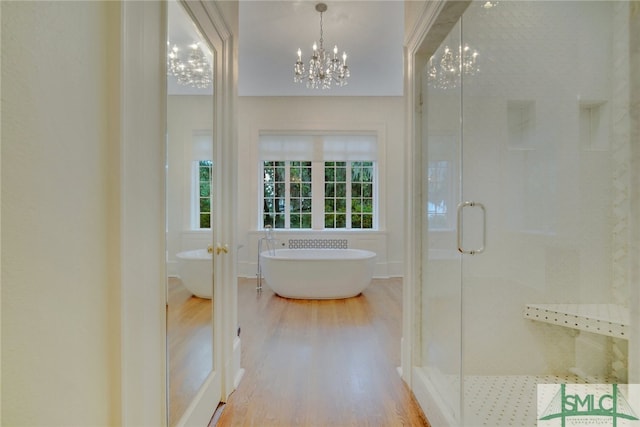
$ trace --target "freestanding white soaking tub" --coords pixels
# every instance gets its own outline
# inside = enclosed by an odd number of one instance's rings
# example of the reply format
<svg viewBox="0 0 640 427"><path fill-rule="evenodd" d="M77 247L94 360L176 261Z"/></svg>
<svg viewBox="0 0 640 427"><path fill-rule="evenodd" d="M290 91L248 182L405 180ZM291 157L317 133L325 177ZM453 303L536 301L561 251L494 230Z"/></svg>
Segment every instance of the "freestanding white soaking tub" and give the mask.
<svg viewBox="0 0 640 427"><path fill-rule="evenodd" d="M178 261L178 273L183 285L194 295L201 298L211 299L213 294L213 273L212 254L205 249L184 251L176 254Z"/></svg>
<svg viewBox="0 0 640 427"><path fill-rule="evenodd" d="M376 254L370 251L355 249L278 249L274 251L264 251L260 254L261 270L268 285L275 293L283 297L298 299L336 299L347 298L359 295L371 282L373 275Z"/></svg>

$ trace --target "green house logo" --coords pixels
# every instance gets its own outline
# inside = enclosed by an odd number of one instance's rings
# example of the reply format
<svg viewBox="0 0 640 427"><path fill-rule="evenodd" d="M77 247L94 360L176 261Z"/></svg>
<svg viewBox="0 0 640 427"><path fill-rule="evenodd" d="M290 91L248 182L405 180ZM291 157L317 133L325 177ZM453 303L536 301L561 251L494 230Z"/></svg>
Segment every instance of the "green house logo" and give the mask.
<svg viewBox="0 0 640 427"><path fill-rule="evenodd" d="M542 411L538 413L538 426L589 426L594 425L620 427L627 426L640 426L640 420L617 384L572 384L567 388L567 384L553 385L546 384L538 386L538 403L541 404L541 386L550 386L557 389ZM550 390L547 388L547 397Z"/></svg>

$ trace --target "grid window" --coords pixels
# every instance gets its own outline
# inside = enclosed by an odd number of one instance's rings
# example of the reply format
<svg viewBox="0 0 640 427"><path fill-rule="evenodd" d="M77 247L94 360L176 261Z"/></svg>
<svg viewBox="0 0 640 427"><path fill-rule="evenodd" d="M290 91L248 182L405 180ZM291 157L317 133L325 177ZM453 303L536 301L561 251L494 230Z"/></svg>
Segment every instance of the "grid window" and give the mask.
<svg viewBox="0 0 640 427"><path fill-rule="evenodd" d="M325 229L374 229L374 162L324 162L325 174L324 225Z"/></svg>
<svg viewBox="0 0 640 427"><path fill-rule="evenodd" d="M212 200L212 170L213 162L209 160L198 161L198 224L200 229L206 229L211 228Z"/></svg>
<svg viewBox="0 0 640 427"><path fill-rule="evenodd" d="M373 133L353 134L299 134L287 133L283 134L266 132L259 136L260 179L259 188L261 192L259 201L258 226L276 229L331 230L374 229L378 227L377 209L378 204L377 159L379 148L377 138Z"/></svg>
<svg viewBox="0 0 640 427"><path fill-rule="evenodd" d="M373 229L373 203L374 199L373 182L373 162L352 162L350 174L351 180L351 228L366 229Z"/></svg>
<svg viewBox="0 0 640 427"><path fill-rule="evenodd" d="M347 228L347 162L325 162L325 189L324 212L325 219L324 223L324 227L330 229L342 229Z"/></svg>
<svg viewBox="0 0 640 427"><path fill-rule="evenodd" d="M263 227L270 226L273 228L285 228L286 206L286 162L282 161L265 161L263 167Z"/></svg>

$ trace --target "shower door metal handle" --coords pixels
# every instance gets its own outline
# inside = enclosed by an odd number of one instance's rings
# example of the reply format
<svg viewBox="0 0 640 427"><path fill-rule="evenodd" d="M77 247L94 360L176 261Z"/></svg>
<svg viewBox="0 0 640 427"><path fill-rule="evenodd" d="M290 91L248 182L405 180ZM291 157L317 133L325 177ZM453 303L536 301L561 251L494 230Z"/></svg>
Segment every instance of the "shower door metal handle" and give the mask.
<svg viewBox="0 0 640 427"><path fill-rule="evenodd" d="M463 254L473 255L481 253L485 250L486 244L486 209L482 203L471 201L466 201L459 204L457 208L457 241L458 251ZM463 210L467 207L473 208L477 207L481 209L482 213L482 242L481 247L474 249L467 250L463 248L463 241L462 243L463 235Z"/></svg>

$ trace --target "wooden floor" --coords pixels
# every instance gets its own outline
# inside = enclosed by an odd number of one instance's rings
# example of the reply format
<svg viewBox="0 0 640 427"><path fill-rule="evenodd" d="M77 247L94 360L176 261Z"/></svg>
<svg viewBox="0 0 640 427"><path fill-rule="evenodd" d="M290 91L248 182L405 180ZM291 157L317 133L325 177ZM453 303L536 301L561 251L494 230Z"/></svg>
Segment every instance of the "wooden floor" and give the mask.
<svg viewBox="0 0 640 427"><path fill-rule="evenodd" d="M340 300L322 301L291 300L278 297L265 286L260 296L255 291L255 280L241 279L239 283L239 320L242 331L242 366L247 370L238 388L230 397L219 417L214 418L217 426L279 426L427 426L424 416L408 389L398 375L396 367L400 365L402 286L400 279L376 280L358 297Z"/></svg>
<svg viewBox="0 0 640 427"><path fill-rule="evenodd" d="M180 279L174 278L169 278L168 285L167 329L169 376L169 426L175 425L197 393L212 368L212 344L213 338L212 321L212 307L210 299L204 299L193 296L181 283Z"/></svg>

